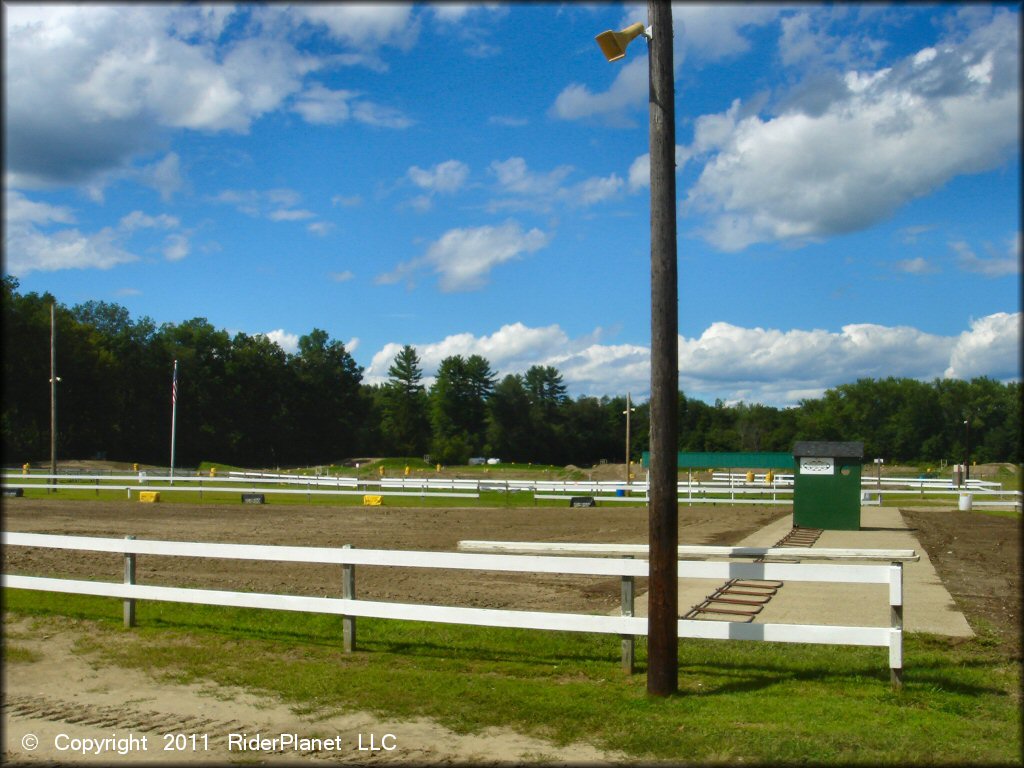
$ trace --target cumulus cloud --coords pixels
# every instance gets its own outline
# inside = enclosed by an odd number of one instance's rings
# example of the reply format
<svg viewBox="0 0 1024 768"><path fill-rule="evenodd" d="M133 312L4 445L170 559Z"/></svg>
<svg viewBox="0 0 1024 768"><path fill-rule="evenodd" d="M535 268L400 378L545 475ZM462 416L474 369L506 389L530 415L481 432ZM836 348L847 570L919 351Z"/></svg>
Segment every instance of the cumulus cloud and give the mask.
<svg viewBox="0 0 1024 768"><path fill-rule="evenodd" d="M302 196L298 191L288 188L277 188L266 190L247 189L243 190L223 190L211 198L213 202L230 205L245 214L254 218L262 218L276 222L289 222L308 221L316 218L317 214L307 209L296 207L302 202ZM325 236L333 226L328 222L315 221L307 224L306 230L314 235Z"/></svg>
<svg viewBox="0 0 1024 768"><path fill-rule="evenodd" d="M488 202L488 210L528 210L546 212L556 205L567 205L575 207L587 207L615 198L625 186L624 180L613 172L608 177L590 177L574 184L568 184L567 180L574 170L571 165L561 165L545 173L531 170L522 157L511 157L503 161L493 161L487 170L496 180L498 197Z"/></svg>
<svg viewBox="0 0 1024 768"><path fill-rule="evenodd" d="M985 375L1002 380L1019 379L1020 312L1012 314L999 313L971 322L971 328L958 336L940 336L909 327L851 323L837 332L822 330L745 328L722 322L712 324L696 338L679 337L680 386L688 396L709 400L760 402L777 406L794 405L801 399L820 397L824 390L865 377L882 378L891 376L930 380L943 377L967 378ZM644 345L602 343L603 330L573 339L558 325L534 328L514 322L489 335L454 334L436 342L415 344L428 385L443 358L453 355L483 355L499 375L524 372L532 365L556 366L573 395L615 395L630 391L640 400L649 394L650 350ZM365 376L367 383L382 383L402 343L394 342L383 346L373 357Z"/></svg>
<svg viewBox="0 0 1024 768"><path fill-rule="evenodd" d="M782 8L763 5L707 4L675 3L673 7L674 57L677 68L688 58L698 61L716 61L748 51L750 44L744 32L770 23L778 17ZM646 50L642 41L631 44L627 58L609 65L612 81L606 90L595 92L585 84L571 83L559 93L549 111L552 116L563 120L595 119L616 127L633 127L636 123L636 116L647 106L649 85ZM646 5L628 5L624 12L621 28L647 16Z"/></svg>
<svg viewBox="0 0 1024 768"><path fill-rule="evenodd" d="M1012 14L996 13L988 24L971 32L962 42L951 41L908 57L891 68L846 72L843 93L818 114L794 108L772 117L741 116L735 103L726 113L699 118L690 155L707 160L687 199L688 207L708 215L711 223L702 231L707 240L722 250L737 251L757 242L810 239L860 230L882 220L913 199L928 194L957 175L976 173L999 166L1019 142L1019 29Z"/></svg>
<svg viewBox="0 0 1024 768"><path fill-rule="evenodd" d="M437 164L429 169L422 169L417 166L411 166L407 173L408 178L418 187L432 192L449 193L455 192L463 187L468 177L470 169L465 163L452 159Z"/></svg>
<svg viewBox="0 0 1024 768"><path fill-rule="evenodd" d="M893 266L897 271L909 274L920 275L936 272L937 268L927 260L922 257L899 260Z"/></svg>
<svg viewBox="0 0 1024 768"><path fill-rule="evenodd" d="M267 338L278 345L284 351L289 354L296 354L298 351L299 336L297 334L289 333L282 329L278 329L262 334Z"/></svg>
<svg viewBox="0 0 1024 768"><path fill-rule="evenodd" d="M957 253L957 262L960 268L965 271L974 273L991 278L1020 274L1021 268L1020 239L1014 239L1005 253L996 252L995 249L989 248L991 255L986 257L978 256L968 243L961 241L957 241L950 244L951 248Z"/></svg>
<svg viewBox="0 0 1024 768"><path fill-rule="evenodd" d="M499 265L545 247L549 239L547 235L535 228L525 232L516 221L509 221L500 226L484 226L476 228L459 228L450 230L430 246L424 256L402 263L394 270L377 278L377 283L388 284L411 279L413 274L421 269L427 269L437 274L440 289L445 292L457 292L475 290L485 285L491 271Z"/></svg>
<svg viewBox="0 0 1024 768"><path fill-rule="evenodd" d="M5 195L5 215L4 270L12 275L23 276L35 271L55 271L67 269L109 269L121 264L137 261L140 257L127 248L126 243L134 234L147 230L172 230L165 237L162 252L168 260L179 260L188 255L190 249L187 234L177 231L180 221L175 217L164 214L153 216L137 210L122 217L116 226L105 227L94 233L85 233L74 227L61 227L75 223L75 217L71 209L30 200L18 191L10 190Z"/></svg>
<svg viewBox="0 0 1024 768"><path fill-rule="evenodd" d="M1000 380L1015 380L1020 378L1021 368L1021 329L1022 313L997 313L971 322L969 330L963 332L955 341L948 367L943 374L947 378L967 379L979 376L987 376Z"/></svg>
<svg viewBox="0 0 1024 768"><path fill-rule="evenodd" d="M452 159L438 164L427 170L414 165L408 169L405 178L424 193L412 199L409 203L414 209L422 212L431 209L434 194L452 194L462 189L465 185L470 172L469 166L457 160Z"/></svg>
<svg viewBox="0 0 1024 768"><path fill-rule="evenodd" d="M305 121L317 125L335 125L344 123L352 119L358 122L375 126L400 129L409 127L414 122L398 110L377 104L364 98L361 92L343 89L331 90L320 84L312 84L296 97L292 110L302 116Z"/></svg>
<svg viewBox="0 0 1024 768"><path fill-rule="evenodd" d="M350 119L379 127L404 128L413 122L399 111L344 90L332 91L320 85L305 86L305 76L324 67L358 61L374 65L374 49L384 45L407 47L415 41L419 23L411 5L346 3L291 6L57 5L5 5L5 159L9 185L27 189L60 184L87 184L111 171L125 170L138 156L162 149L174 130L246 133L256 119L288 105L311 123L330 124ZM159 165L140 171L166 199L180 186L175 157L169 156ZM302 53L281 29L293 29L293 37L325 32L336 46L329 54ZM232 35L223 34L230 23Z"/></svg>

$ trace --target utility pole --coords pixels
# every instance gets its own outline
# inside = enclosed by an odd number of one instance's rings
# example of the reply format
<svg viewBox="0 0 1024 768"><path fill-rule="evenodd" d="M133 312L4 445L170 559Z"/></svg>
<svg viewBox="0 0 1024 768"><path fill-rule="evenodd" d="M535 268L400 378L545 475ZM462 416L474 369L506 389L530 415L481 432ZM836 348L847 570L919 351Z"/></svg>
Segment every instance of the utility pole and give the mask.
<svg viewBox="0 0 1024 768"><path fill-rule="evenodd" d="M56 339L55 302L51 307L51 324L50 357L51 374L50 379L51 389L50 429L51 433L50 446L50 472L51 478L50 483L55 485L56 465L56 431L57 427L56 414L56 387L58 379L56 372Z"/></svg>
<svg viewBox="0 0 1024 768"><path fill-rule="evenodd" d="M678 690L678 506L677 502L678 400L678 323L673 34L671 5L668 1L648 0L648 22L652 32L649 48L650 182L651 202L651 374L650 427L648 673L647 690L651 695L668 696Z"/></svg>
<svg viewBox="0 0 1024 768"><path fill-rule="evenodd" d="M626 460L626 489L625 494L629 495L630 482L632 477L631 468L631 413L634 409L631 406L631 400L630 393L627 391L626 400L626 408L624 412L626 416L625 458Z"/></svg>

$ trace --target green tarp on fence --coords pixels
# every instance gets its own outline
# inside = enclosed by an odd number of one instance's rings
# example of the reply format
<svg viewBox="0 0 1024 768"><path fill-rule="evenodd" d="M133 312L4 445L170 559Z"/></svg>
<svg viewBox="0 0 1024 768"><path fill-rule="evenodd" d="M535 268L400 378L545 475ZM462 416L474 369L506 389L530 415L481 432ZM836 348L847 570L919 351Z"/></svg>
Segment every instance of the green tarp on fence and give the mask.
<svg viewBox="0 0 1024 768"><path fill-rule="evenodd" d="M793 455L789 453L773 452L679 452L677 463L678 468L752 468L775 469L793 469L794 465ZM642 455L642 462L644 467L649 467L649 452L644 451Z"/></svg>

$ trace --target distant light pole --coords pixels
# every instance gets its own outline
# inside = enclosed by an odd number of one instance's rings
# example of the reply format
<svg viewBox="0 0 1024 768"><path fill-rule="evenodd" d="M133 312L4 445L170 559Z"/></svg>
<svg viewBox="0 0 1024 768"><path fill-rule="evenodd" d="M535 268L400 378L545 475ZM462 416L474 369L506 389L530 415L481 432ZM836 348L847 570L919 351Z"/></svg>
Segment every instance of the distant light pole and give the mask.
<svg viewBox="0 0 1024 768"><path fill-rule="evenodd" d="M651 358L649 522L648 669L647 692L652 695L667 696L678 691L678 506L677 502L678 400L678 327L674 93L672 12L670 2L648 0L648 28L637 22L619 32L607 31L596 37L603 53L610 62L622 59L629 42L642 34L649 42L649 123L651 210Z"/></svg>
<svg viewBox="0 0 1024 768"><path fill-rule="evenodd" d="M969 416L962 422L965 426L965 440L966 444L965 449L965 475L964 473L965 483L970 479L970 421Z"/></svg>
<svg viewBox="0 0 1024 768"><path fill-rule="evenodd" d="M631 467L631 433L630 428L631 418L630 414L636 409L631 407L630 394L631 393L627 392L626 399L626 410L623 412L626 416L626 432L625 447L626 469L626 495L629 494L630 483L632 478Z"/></svg>
<svg viewBox="0 0 1024 768"><path fill-rule="evenodd" d="M56 374L56 337L55 302L51 307L51 314L50 364L51 368L50 383L51 404L50 413L50 438L50 472L51 478L50 483L55 486L56 464L56 432L57 428L56 411L56 386L60 379Z"/></svg>

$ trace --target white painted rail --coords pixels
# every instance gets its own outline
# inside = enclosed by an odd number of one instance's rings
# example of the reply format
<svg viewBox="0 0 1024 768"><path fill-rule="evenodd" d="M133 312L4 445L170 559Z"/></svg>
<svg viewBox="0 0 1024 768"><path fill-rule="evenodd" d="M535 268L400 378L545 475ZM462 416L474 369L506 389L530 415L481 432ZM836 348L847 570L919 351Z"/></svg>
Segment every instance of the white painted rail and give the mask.
<svg viewBox="0 0 1024 768"><path fill-rule="evenodd" d="M632 617L632 604L623 606L622 616L489 609L198 589L135 584L127 566L125 584L2 574L2 587L122 598L125 602L126 624L135 599L336 614L351 622L355 616L492 626L618 634L631 643L634 636L647 634L647 619ZM147 540L3 532L2 545L122 553L133 575L138 555L181 556L333 564L345 566L362 565L617 576L627 579L648 575L648 561L627 556L615 558L406 551ZM888 648L893 686L902 685L902 619L903 597L901 563L866 565L791 563L704 562L685 560L679 563L679 578L762 579L887 585L893 622L889 627L765 624L753 625L679 619L679 637L876 646ZM712 548L747 550L756 548Z"/></svg>

